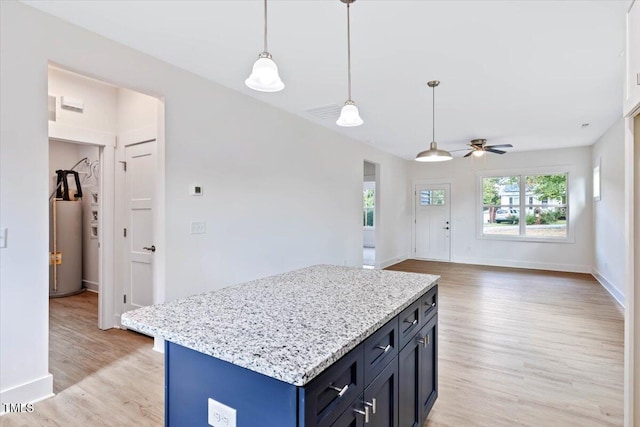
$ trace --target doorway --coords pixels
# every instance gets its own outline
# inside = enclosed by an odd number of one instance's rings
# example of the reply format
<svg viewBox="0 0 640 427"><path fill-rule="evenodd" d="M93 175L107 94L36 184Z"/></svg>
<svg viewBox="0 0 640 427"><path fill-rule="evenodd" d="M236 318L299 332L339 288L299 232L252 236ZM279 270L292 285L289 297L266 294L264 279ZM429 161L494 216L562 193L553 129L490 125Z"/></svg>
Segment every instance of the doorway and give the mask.
<svg viewBox="0 0 640 427"><path fill-rule="evenodd" d="M379 165L370 162L364 161L363 168L363 260L363 268L372 269L376 267L376 230L379 222L378 213L378 193L377 189L378 185L378 169Z"/></svg>
<svg viewBox="0 0 640 427"><path fill-rule="evenodd" d="M419 184L415 186L414 217L414 258L442 261L450 261L450 237L451 231L450 208L450 183L439 183L437 184Z"/></svg>

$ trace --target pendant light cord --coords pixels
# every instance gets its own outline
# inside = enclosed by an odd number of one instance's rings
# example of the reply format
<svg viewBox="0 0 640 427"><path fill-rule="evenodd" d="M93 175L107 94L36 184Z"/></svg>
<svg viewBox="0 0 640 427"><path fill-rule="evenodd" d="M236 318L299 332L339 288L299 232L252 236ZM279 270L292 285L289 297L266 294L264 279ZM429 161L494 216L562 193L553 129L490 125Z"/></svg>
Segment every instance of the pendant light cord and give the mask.
<svg viewBox="0 0 640 427"><path fill-rule="evenodd" d="M264 0L264 52L268 52L267 39L267 0Z"/></svg>
<svg viewBox="0 0 640 427"><path fill-rule="evenodd" d="M350 36L350 5L351 4L347 3L347 25L348 53L348 99L351 100L351 59Z"/></svg>
<svg viewBox="0 0 640 427"><path fill-rule="evenodd" d="M432 141L435 142L435 86L433 86L432 107L432 121L433 119L432 126L433 130L432 137Z"/></svg>

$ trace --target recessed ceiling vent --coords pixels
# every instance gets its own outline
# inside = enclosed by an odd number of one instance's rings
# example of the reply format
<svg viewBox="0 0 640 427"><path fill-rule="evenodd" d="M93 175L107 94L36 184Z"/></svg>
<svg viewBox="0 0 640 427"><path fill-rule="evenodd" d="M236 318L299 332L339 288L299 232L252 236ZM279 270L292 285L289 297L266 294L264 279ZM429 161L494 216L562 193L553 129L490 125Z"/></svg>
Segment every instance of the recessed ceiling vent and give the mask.
<svg viewBox="0 0 640 427"><path fill-rule="evenodd" d="M341 107L336 104L330 104L322 106L314 107L304 110L307 114L315 118L323 120L333 119L334 120L338 118L340 114Z"/></svg>

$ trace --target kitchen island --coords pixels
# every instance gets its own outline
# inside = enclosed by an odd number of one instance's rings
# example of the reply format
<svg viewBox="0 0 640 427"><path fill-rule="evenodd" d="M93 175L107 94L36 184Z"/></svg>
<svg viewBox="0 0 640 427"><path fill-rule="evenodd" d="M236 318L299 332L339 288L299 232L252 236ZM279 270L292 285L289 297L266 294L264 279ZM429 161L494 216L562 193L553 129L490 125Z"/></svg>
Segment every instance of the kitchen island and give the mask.
<svg viewBox="0 0 640 427"><path fill-rule="evenodd" d="M409 273L319 265L125 313L122 317L122 324L134 330L165 339L165 425L171 426L256 427L391 426L407 427L421 426L437 396L437 276Z"/></svg>

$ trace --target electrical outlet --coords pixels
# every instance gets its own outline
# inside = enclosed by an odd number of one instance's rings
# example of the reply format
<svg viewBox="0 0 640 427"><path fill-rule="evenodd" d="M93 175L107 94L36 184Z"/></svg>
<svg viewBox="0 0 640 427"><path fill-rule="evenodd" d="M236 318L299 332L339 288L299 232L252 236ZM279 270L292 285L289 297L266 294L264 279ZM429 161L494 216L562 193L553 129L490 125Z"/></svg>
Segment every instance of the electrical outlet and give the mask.
<svg viewBox="0 0 640 427"><path fill-rule="evenodd" d="M215 427L236 427L236 409L227 406L213 399L209 398L208 401L208 425Z"/></svg>
<svg viewBox="0 0 640 427"><path fill-rule="evenodd" d="M203 221L199 222L191 222L190 227L190 233L193 234L205 234L206 232L206 223Z"/></svg>

